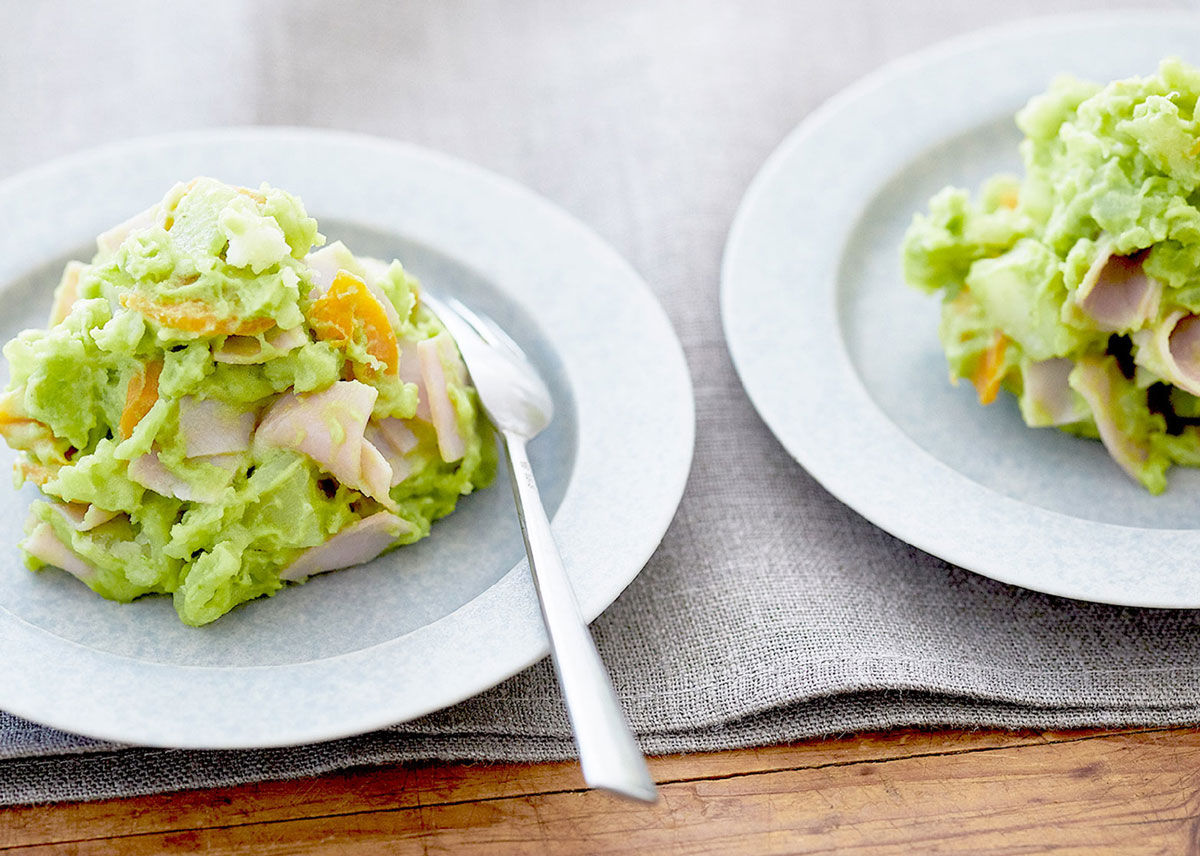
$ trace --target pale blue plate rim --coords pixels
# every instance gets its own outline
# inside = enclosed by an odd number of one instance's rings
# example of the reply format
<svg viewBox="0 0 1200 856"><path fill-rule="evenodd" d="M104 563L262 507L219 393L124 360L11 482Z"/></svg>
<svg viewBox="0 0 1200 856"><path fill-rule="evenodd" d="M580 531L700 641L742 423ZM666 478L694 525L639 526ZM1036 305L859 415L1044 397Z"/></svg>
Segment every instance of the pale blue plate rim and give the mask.
<svg viewBox="0 0 1200 856"><path fill-rule="evenodd" d="M192 131L127 141L56 160L0 182L0 205L22 213L7 220L0 283L56 257L122 217L171 171L173 180L189 178L197 164L211 172L246 170L246 163L280 164L274 174L317 175L332 162L356 164L357 175L339 176L346 186L366 181L373 189L365 211L360 193L340 190L332 175L319 180L308 207L342 219L391 228L453 256L488 278L537 323L565 367L578 417L577 459L553 525L585 619L592 620L628 586L657 548L678 507L690 469L695 434L694 403L684 352L664 311L645 282L619 254L579 221L521 185L470 163L411 144L357 134L308 128L256 127ZM225 749L294 745L355 735L415 718L475 695L542 658L549 650L524 560L484 592L444 617L396 639L346 654L292 665L186 667L118 656L65 640L0 609L0 709L61 730L120 743L186 748ZM104 174L123 170L134 176L129 187L114 184L99 198L80 197L78 187L89 180L106 187ZM481 257L471 238L482 230L506 240L514 252ZM385 198L388 187L402 187L412 207Z"/></svg>
<svg viewBox="0 0 1200 856"><path fill-rule="evenodd" d="M961 36L886 65L835 96L806 118L772 153L746 190L727 238L721 272L721 314L728 349L745 390L762 419L789 453L834 496L886 531L927 552L992 579L1063 597L1129 606L1200 608L1200 565L1185 559L1200 550L1200 520L1196 529L1144 529L1085 520L1020 502L976 483L915 444L879 408L864 387L847 352L838 305L839 273L850 238L860 229L875 195L920 155L959 135L1001 120L1060 73L1087 71L1096 79L1137 55L1144 74L1152 71L1157 59L1174 52L1195 63L1200 16L1189 12L1119 12L1038 17Z"/></svg>

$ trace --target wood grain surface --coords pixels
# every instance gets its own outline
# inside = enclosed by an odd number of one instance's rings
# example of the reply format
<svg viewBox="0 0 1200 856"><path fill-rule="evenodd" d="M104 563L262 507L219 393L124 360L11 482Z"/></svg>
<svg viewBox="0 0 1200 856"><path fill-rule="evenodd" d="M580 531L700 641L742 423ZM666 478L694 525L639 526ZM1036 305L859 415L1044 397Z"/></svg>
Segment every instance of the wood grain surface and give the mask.
<svg viewBox="0 0 1200 856"><path fill-rule="evenodd" d="M307 779L100 802L0 809L0 850L20 854L151 854L184 852L278 854L516 854L1069 853L1199 853L1200 729L1153 729L1083 732L904 731L811 741L785 746L651 759L652 772L660 785L660 803L644 808L584 788L574 763L411 765L361 769Z"/></svg>

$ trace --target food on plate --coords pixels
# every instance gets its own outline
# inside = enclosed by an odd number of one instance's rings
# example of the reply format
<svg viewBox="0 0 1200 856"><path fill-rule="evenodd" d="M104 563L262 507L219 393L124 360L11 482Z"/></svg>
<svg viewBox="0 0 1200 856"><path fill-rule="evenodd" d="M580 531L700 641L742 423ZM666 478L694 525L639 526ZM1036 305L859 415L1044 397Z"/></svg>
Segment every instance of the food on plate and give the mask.
<svg viewBox="0 0 1200 856"><path fill-rule="evenodd" d="M452 338L421 301L419 285L398 263L354 256L340 241L327 246L298 198L265 185L255 191L203 178L173 187L159 204L99 236L91 263L69 262L54 296L48 328L23 332L4 347L12 378L0 401L0 434L18 454L15 481L37 484L46 500L34 502L21 546L32 569L50 565L65 569L106 598L125 602L149 593L171 593L181 621L194 626L211 622L237 605L318 573L354 565L429 535L432 521L454 510L459 497L491 482L497 465L494 442Z"/></svg>
<svg viewBox="0 0 1200 856"><path fill-rule="evenodd" d="M1003 388L1015 396L1025 423L1033 427L1056 427L1076 435L1100 439L1117 464L1154 494L1164 491L1169 465L1200 466L1200 123L1196 114L1200 69L1167 58L1154 74L1100 85L1068 77L1060 78L1017 113L1025 177L997 176L987 182L973 201L965 190L947 187L931 199L928 213L915 216L903 243L903 269L909 284L942 296L940 335L953 380L969 378L982 404L990 404Z"/></svg>

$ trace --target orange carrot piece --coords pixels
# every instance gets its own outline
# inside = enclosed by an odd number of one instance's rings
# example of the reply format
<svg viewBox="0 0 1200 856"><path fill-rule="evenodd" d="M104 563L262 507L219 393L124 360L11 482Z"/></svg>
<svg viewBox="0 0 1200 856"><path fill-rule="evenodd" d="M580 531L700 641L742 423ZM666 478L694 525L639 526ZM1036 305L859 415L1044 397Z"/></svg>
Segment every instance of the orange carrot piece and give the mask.
<svg viewBox="0 0 1200 856"><path fill-rule="evenodd" d="M25 414L22 400L24 389L6 391L0 397L0 436L13 449L31 452L39 459L59 465L67 463L67 446L65 442L56 438L51 428L46 424Z"/></svg>
<svg viewBox="0 0 1200 856"><path fill-rule="evenodd" d="M236 193L237 192L252 199L260 204L266 204L266 197L262 193L243 186L235 186Z"/></svg>
<svg viewBox="0 0 1200 856"><path fill-rule="evenodd" d="M971 381L975 388L981 405L988 405L996 399L1004 374L1004 359L1009 340L998 329L994 334L992 343L983 353L977 366L971 377Z"/></svg>
<svg viewBox="0 0 1200 856"><path fill-rule="evenodd" d="M11 425L24 424L34 421L25 413L22 400L24 389L13 389L0 394L0 429Z"/></svg>
<svg viewBox="0 0 1200 856"><path fill-rule="evenodd" d="M345 343L353 338L353 308L351 302L343 297L342 274L340 271L335 278L333 285L310 306L309 319L317 338L326 341Z"/></svg>
<svg viewBox="0 0 1200 856"><path fill-rule="evenodd" d="M367 343L367 352L385 365L387 374L397 374L399 366L398 343L384 308L362 279L344 270L337 273L329 289L311 305L308 317L318 338L335 342L348 342L353 338L356 320L361 324Z"/></svg>
<svg viewBox="0 0 1200 856"><path fill-rule="evenodd" d="M275 322L269 318L259 318L243 319L232 317L219 318L213 314L208 304L198 300L186 300L173 303L160 303L135 293L124 293L119 299L122 306L137 312L165 327L185 332L215 335L257 335L271 328Z"/></svg>
<svg viewBox="0 0 1200 856"><path fill-rule="evenodd" d="M158 381L163 365L163 361L155 360L146 364L143 370L132 377L127 388L126 403L121 416L119 430L123 439L129 438L137 425L150 410L158 399Z"/></svg>
<svg viewBox="0 0 1200 856"><path fill-rule="evenodd" d="M48 467L26 460L16 460L13 466L14 472L22 482L28 481L40 487L44 485L56 476L58 471L58 467Z"/></svg>

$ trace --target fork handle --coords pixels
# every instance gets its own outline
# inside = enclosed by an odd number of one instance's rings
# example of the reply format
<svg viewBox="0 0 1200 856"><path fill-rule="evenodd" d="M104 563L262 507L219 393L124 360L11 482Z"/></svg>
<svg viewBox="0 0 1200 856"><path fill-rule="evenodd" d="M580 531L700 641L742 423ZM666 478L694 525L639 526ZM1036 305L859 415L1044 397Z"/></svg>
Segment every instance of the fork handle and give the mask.
<svg viewBox="0 0 1200 856"><path fill-rule="evenodd" d="M583 776L588 785L642 801L653 802L658 796L644 758L629 729L606 670L583 619L553 536L528 457L524 439L509 432L502 433L516 504L534 583L550 644L552 660L578 748Z"/></svg>

